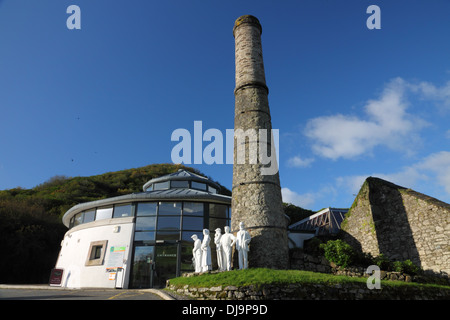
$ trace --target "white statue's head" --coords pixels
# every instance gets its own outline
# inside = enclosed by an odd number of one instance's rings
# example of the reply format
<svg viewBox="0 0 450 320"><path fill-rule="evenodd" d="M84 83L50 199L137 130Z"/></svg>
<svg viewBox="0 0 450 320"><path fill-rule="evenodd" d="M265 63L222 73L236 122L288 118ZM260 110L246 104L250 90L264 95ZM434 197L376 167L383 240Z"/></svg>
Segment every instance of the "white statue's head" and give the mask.
<svg viewBox="0 0 450 320"><path fill-rule="evenodd" d="M220 228L216 228L215 230L216 234L221 234L221 229Z"/></svg>
<svg viewBox="0 0 450 320"><path fill-rule="evenodd" d="M225 226L224 229L225 233L229 233L230 231L230 227L229 226Z"/></svg>
<svg viewBox="0 0 450 320"><path fill-rule="evenodd" d="M198 236L195 234L190 237L194 240L194 241L198 239Z"/></svg>
<svg viewBox="0 0 450 320"><path fill-rule="evenodd" d="M203 234L205 235L209 235L210 233L208 229L203 229Z"/></svg>
<svg viewBox="0 0 450 320"><path fill-rule="evenodd" d="M245 227L244 222L240 222L239 225L239 226L242 231Z"/></svg>

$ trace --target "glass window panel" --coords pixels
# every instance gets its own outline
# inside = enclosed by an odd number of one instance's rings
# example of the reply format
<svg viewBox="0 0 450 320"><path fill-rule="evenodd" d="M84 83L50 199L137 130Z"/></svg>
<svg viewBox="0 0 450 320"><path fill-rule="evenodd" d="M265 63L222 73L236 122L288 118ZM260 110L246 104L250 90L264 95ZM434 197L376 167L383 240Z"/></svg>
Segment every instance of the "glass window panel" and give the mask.
<svg viewBox="0 0 450 320"><path fill-rule="evenodd" d="M205 183L201 183L193 181L191 183L191 187L194 189L207 190L207 185Z"/></svg>
<svg viewBox="0 0 450 320"><path fill-rule="evenodd" d="M150 285L152 270L151 265L152 267L154 256L154 246L136 246L134 250L134 258L132 268L131 283L131 287L136 288L148 288Z"/></svg>
<svg viewBox="0 0 450 320"><path fill-rule="evenodd" d="M166 182L154 183L153 186L153 190L162 190L169 189L169 182L171 181L164 181Z"/></svg>
<svg viewBox="0 0 450 320"><path fill-rule="evenodd" d="M180 181L174 180L176 181L171 181L171 188L189 188L189 182L187 181Z"/></svg>
<svg viewBox="0 0 450 320"><path fill-rule="evenodd" d="M217 194L217 189L210 186L208 186L208 191L214 194Z"/></svg>
<svg viewBox="0 0 450 320"><path fill-rule="evenodd" d="M135 232L135 241L154 241L155 239L155 232L153 231L149 232Z"/></svg>
<svg viewBox="0 0 450 320"><path fill-rule="evenodd" d="M136 231L153 230L155 230L156 220L156 216L150 216L148 217L136 217Z"/></svg>
<svg viewBox="0 0 450 320"><path fill-rule="evenodd" d="M210 218L209 221L209 229L211 232L215 231L216 228L220 228L222 230L222 234L224 234L224 227L226 226L230 226L230 220L226 219L222 219Z"/></svg>
<svg viewBox="0 0 450 320"><path fill-rule="evenodd" d="M152 184L145 190L148 191L153 191L153 184Z"/></svg>
<svg viewBox="0 0 450 320"><path fill-rule="evenodd" d="M96 212L96 220L100 220L113 218L112 217L113 208L111 207L109 208L98 208Z"/></svg>
<svg viewBox="0 0 450 320"><path fill-rule="evenodd" d="M182 240L191 243L193 247L193 245L194 243L192 238L190 237L195 234L196 234L201 241L203 239L203 235L202 230L198 230L200 231L183 231L182 234ZM224 233L223 231L222 233ZM211 237L211 234L210 235ZM213 241L213 238L212 239Z"/></svg>
<svg viewBox="0 0 450 320"><path fill-rule="evenodd" d="M203 216L204 203L190 202L184 202L183 207L183 215L194 215Z"/></svg>
<svg viewBox="0 0 450 320"><path fill-rule="evenodd" d="M116 218L127 217L131 216L131 204L126 204L128 205L116 205L114 208L114 212L113 217Z"/></svg>
<svg viewBox="0 0 450 320"><path fill-rule="evenodd" d="M167 241L174 240L179 240L180 234L180 232L178 231L158 231L156 236L156 240L169 240Z"/></svg>
<svg viewBox="0 0 450 320"><path fill-rule="evenodd" d="M217 204L209 204L209 213L210 217L221 218L228 218L228 207L227 205Z"/></svg>
<svg viewBox="0 0 450 320"><path fill-rule="evenodd" d="M159 216L158 219L157 226L157 230L168 230L166 231L173 230L179 230L180 228L180 216L169 217L165 217Z"/></svg>
<svg viewBox="0 0 450 320"><path fill-rule="evenodd" d="M95 210L90 210L92 211L88 211L84 212L84 218L83 223L86 223L91 222L95 220Z"/></svg>
<svg viewBox="0 0 450 320"><path fill-rule="evenodd" d="M90 260L100 259L102 251L103 247L103 246L99 245L101 246L93 246L91 252Z"/></svg>
<svg viewBox="0 0 450 320"><path fill-rule="evenodd" d="M73 226L75 226L79 225L83 223L83 212L81 213L77 213L79 214L75 215L74 223Z"/></svg>
<svg viewBox="0 0 450 320"><path fill-rule="evenodd" d="M181 247L181 271L194 271L194 267L192 259L192 255L193 243L191 244L183 244Z"/></svg>
<svg viewBox="0 0 450 320"><path fill-rule="evenodd" d="M183 216L183 222L182 229L185 230L202 230L203 228L203 217L197 217Z"/></svg>
<svg viewBox="0 0 450 320"><path fill-rule="evenodd" d="M164 287L168 279L176 277L177 272L178 258L178 247L175 245L169 245L165 246L155 246L155 265L153 281L155 287Z"/></svg>
<svg viewBox="0 0 450 320"><path fill-rule="evenodd" d="M137 216L141 216L156 215L157 203L155 202L141 202L143 203L138 203L137 210Z"/></svg>
<svg viewBox="0 0 450 320"><path fill-rule="evenodd" d="M159 202L159 209L158 214L161 215L180 215L181 213L181 202Z"/></svg>

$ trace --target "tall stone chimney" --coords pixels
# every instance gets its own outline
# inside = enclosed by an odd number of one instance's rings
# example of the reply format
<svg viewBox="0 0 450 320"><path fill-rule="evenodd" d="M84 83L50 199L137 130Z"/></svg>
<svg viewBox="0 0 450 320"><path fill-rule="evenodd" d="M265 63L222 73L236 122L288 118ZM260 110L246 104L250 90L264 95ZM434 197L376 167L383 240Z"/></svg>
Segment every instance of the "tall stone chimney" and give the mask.
<svg viewBox="0 0 450 320"><path fill-rule="evenodd" d="M282 205L281 191L278 168L274 174L263 174L262 170L267 167L261 160L260 144L266 140L268 144L267 154L274 153L274 147L271 137L271 119L268 101L268 89L266 85L262 51L261 38L262 28L257 18L250 15L246 15L237 19L234 25L233 32L235 43L236 88L234 92L235 96L235 118L234 127L235 131L232 197L232 215L231 228L233 232L239 231L239 224L242 220L251 235L249 258L249 267L264 267L278 269L286 269L289 265L287 234L287 224ZM239 129L249 135L245 140L235 138ZM251 160L252 152L258 154L258 161ZM245 151L245 161L239 161L238 156L243 154ZM259 135L262 129L266 129L267 135ZM234 266L236 268L236 258Z"/></svg>

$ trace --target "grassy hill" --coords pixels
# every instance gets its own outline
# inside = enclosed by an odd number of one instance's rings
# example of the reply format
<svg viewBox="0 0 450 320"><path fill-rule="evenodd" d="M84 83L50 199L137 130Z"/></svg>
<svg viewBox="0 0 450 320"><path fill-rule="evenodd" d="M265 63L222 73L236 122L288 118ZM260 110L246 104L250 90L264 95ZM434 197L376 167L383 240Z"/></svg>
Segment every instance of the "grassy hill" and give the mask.
<svg viewBox="0 0 450 320"><path fill-rule="evenodd" d="M74 177L56 176L41 184L31 189L16 188L0 191L0 242L3 249L0 261L0 283L44 283L48 282L50 270L54 267L63 237L67 229L62 223L61 219L65 212L73 206L80 203L142 191L143 184L153 178L175 172L181 168L202 175L198 170L184 166L169 164L156 164L133 169L125 170L86 177ZM223 187L221 193L231 195L230 191Z"/></svg>

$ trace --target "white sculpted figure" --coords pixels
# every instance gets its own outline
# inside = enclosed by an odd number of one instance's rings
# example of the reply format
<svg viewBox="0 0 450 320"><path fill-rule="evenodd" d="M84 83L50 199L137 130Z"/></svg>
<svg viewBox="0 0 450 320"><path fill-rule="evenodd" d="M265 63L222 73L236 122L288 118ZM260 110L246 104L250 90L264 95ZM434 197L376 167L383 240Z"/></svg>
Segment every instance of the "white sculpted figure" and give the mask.
<svg viewBox="0 0 450 320"><path fill-rule="evenodd" d="M214 231L216 232L215 235L214 242L216 246L217 259L218 269L219 271L223 271L224 269L223 256L223 252L221 242L222 233L220 228L218 228Z"/></svg>
<svg viewBox="0 0 450 320"><path fill-rule="evenodd" d="M247 269L248 267L248 258L249 244L251 240L251 237L248 231L245 230L245 227L243 222L239 222L241 223L239 225L240 229L237 233L236 248L238 252L239 260L239 269Z"/></svg>
<svg viewBox="0 0 450 320"><path fill-rule="evenodd" d="M207 271L212 270L211 250L210 245L210 240L211 240L208 229L204 229L203 232L204 235L203 240L201 245L202 253L202 264L201 262L202 270L203 272Z"/></svg>
<svg viewBox="0 0 450 320"><path fill-rule="evenodd" d="M222 246L223 254L223 264L224 270L229 271L231 270L232 248L232 247L236 241L236 239L233 234L230 233L230 229L229 225L224 227L225 232L222 236L220 241Z"/></svg>
<svg viewBox="0 0 450 320"><path fill-rule="evenodd" d="M190 237L194 240L194 247L192 252L193 256L193 260L195 271L196 272L201 272L202 270L201 264L202 260L201 240L200 240L196 234L195 234Z"/></svg>

